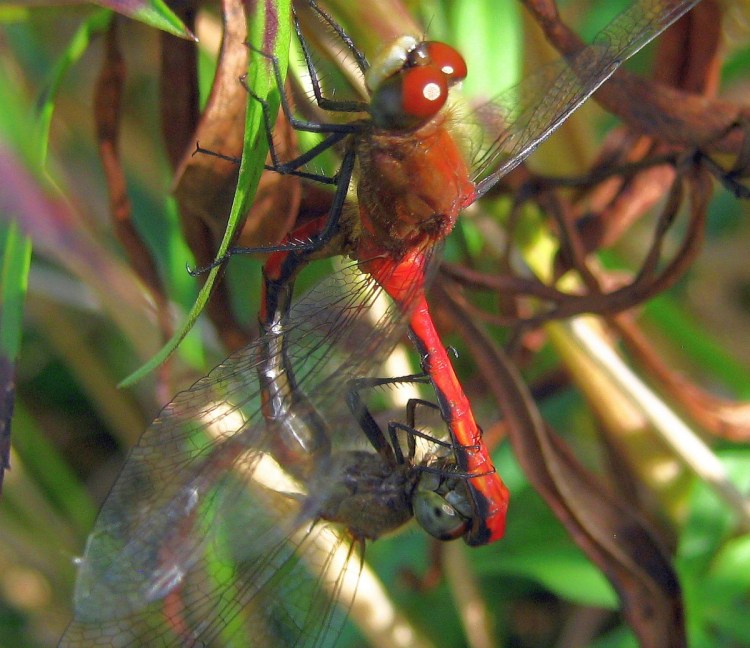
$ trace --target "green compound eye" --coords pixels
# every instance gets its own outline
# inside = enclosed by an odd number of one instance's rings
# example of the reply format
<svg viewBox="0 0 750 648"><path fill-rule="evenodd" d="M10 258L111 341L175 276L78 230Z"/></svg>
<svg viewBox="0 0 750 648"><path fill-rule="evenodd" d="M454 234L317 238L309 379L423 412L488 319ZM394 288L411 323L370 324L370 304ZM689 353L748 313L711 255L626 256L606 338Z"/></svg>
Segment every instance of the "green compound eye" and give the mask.
<svg viewBox="0 0 750 648"><path fill-rule="evenodd" d="M463 536L469 525L469 521L458 512L444 497L432 491L419 490L415 495L413 501L414 516L422 528L433 537L442 540L452 540Z"/></svg>

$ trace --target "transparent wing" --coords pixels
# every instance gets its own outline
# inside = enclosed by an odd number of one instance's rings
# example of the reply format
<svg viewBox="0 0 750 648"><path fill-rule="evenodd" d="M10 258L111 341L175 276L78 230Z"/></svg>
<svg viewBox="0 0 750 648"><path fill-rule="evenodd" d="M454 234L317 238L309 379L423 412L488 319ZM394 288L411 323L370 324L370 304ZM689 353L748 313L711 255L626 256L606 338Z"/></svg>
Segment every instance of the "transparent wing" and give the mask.
<svg viewBox="0 0 750 648"><path fill-rule="evenodd" d="M250 636L255 645L280 645L279 636L295 635L296 645L319 645L339 629L341 619L330 600L337 596L341 574L329 567L317 572L308 563L331 564L333 552L313 552L308 528L314 522L318 492L310 493L276 462L271 448L275 430L262 417L259 380L259 349L270 348L260 340L232 356L166 406L135 446L103 507L80 562L75 594L75 619L62 640L61 646L214 646L246 645ZM373 322L374 305L382 293L378 285L352 266L320 283L295 304L285 328L286 348L299 389L328 426L334 450L366 447L365 438L347 408L345 396L349 379L374 374L404 332L408 312L389 302ZM341 544L349 552L352 540L347 530L330 527L331 545Z"/></svg>
<svg viewBox="0 0 750 648"><path fill-rule="evenodd" d="M484 141L474 164L478 198L491 188L500 178L518 165L612 75L619 66L700 1L696 0L640 0L613 20L603 31L598 34L591 45L568 57L564 57L544 67L518 84L477 109L477 120L485 131Z"/></svg>
<svg viewBox="0 0 750 648"><path fill-rule="evenodd" d="M185 570L184 578L164 597L126 615L90 623L77 619L71 624L62 642L62 646L160 646L241 647L252 646L273 647L286 645L311 646L330 645L338 634L350 601L345 599L343 609L334 606L340 584L353 576L345 572L354 570L355 580L361 563L356 559L346 564L337 556L351 552L351 538L340 530L323 525L288 533L282 531L293 513L289 508L290 501L272 490L257 486L234 493L233 505L224 507L201 559Z"/></svg>

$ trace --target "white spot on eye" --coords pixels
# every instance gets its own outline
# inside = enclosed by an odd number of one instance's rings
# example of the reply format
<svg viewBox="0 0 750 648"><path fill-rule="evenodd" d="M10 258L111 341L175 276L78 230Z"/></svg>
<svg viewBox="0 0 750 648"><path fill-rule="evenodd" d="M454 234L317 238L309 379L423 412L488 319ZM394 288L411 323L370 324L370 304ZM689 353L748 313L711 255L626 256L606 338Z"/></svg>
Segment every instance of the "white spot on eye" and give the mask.
<svg viewBox="0 0 750 648"><path fill-rule="evenodd" d="M426 85L423 90L423 96L427 99L431 101L435 101L440 98L442 93L441 88L439 84L433 82Z"/></svg>

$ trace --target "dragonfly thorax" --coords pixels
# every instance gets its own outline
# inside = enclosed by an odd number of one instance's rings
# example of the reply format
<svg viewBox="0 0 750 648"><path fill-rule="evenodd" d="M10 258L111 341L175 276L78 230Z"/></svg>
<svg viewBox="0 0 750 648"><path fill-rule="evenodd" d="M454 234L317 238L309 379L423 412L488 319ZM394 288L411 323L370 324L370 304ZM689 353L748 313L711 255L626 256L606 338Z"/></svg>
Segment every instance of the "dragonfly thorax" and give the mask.
<svg viewBox="0 0 750 648"><path fill-rule="evenodd" d="M445 118L439 115L417 130L399 133L376 129L358 139L356 144L361 173L357 191L361 219L365 236L371 236L380 247L398 256L405 250L419 247L442 240L450 233L460 212L473 200L474 188L462 150L448 129Z"/></svg>
<svg viewBox="0 0 750 648"><path fill-rule="evenodd" d="M355 538L373 540L402 526L414 516L418 523L427 533L440 540L452 540L462 537L471 526L472 510L464 479L447 476L439 472L428 472L408 463L395 465L378 454L364 451L349 451L334 454L321 461L310 483L310 493L324 493L316 498L310 497L302 510L303 515L345 525Z"/></svg>
<svg viewBox="0 0 750 648"><path fill-rule="evenodd" d="M363 451L349 451L334 454L321 461L310 483L310 493L323 493L316 501L309 500L305 508L313 506L314 510L303 510L303 514L345 525L355 538L372 540L398 528L412 518L411 499L419 475L412 467L405 464L394 465L375 453Z"/></svg>

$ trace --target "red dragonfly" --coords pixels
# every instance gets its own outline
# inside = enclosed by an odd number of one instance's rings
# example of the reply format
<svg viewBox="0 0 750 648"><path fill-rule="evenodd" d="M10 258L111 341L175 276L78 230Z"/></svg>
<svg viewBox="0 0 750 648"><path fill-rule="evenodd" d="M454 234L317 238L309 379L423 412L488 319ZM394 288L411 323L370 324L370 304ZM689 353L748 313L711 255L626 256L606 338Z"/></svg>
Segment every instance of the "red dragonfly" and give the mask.
<svg viewBox="0 0 750 648"><path fill-rule="evenodd" d="M384 47L371 65L338 24L314 2L307 3L322 21L337 33L359 67L370 95L368 103L324 99L299 22L294 23L305 55L318 106L334 113L365 114L347 123L316 123L297 120L281 102L294 128L327 135L320 144L297 159L280 165L271 147L277 173L293 173L324 150L342 142L343 160L336 182L337 188L329 215L292 233L286 243L273 249L289 253L285 268L279 259L271 259L265 273L280 282L290 281L308 259L333 254L346 254L360 261L362 266L402 308L403 315L409 318L410 334L422 358L422 369L429 375L455 446L458 464L469 476L474 512L472 529L464 538L472 546L496 541L503 536L509 495L493 465L470 406L432 322L423 289L439 243L450 233L460 212L486 193L500 178L519 164L626 60L699 1L641 0L613 21L587 49L547 67L508 93L510 100L500 97L480 109L484 120L500 127L499 132L488 134L472 169L452 129L457 120L446 107L450 88L467 77L467 64L456 50L443 43L405 36ZM357 217L343 211L349 185L358 164ZM284 84L274 60L270 58L280 89ZM232 252L257 252L263 250L240 248ZM264 115L270 133L271 115Z"/></svg>
<svg viewBox="0 0 750 648"><path fill-rule="evenodd" d="M697 2L640 1L579 55L532 77L512 94L525 102L510 112L500 99L484 108L502 124L471 168L452 136L443 108L449 88L465 74L460 56L450 47L409 37L400 39L370 67L357 53L371 93L369 107L322 103L349 112L367 109L367 117L345 124L294 123L296 127L330 134L316 152L341 141L345 152L330 215L308 226L309 242L281 245L267 266L267 307L262 318L267 333L169 403L140 439L105 503L80 564L75 597L76 617L62 640L62 646L219 646L244 645L251 636L258 645L330 645L338 633L342 616L334 605L345 575L329 553L316 554L317 532L322 528L334 545L348 547L397 527L416 513L428 532L481 545L502 535L508 496L483 445L479 429L430 318L423 292L441 240L449 233L459 213L525 157L632 54ZM355 397L343 408L343 396L373 372L402 335L407 319L448 428L449 444L415 431L411 416L384 435ZM288 311L293 277L309 259L345 251L358 260L356 267L321 284ZM360 165L357 218L340 218L355 163ZM374 329L368 319L371 305L383 290L393 299ZM313 157L309 154L277 170L291 173ZM449 511L447 528L431 514ZM362 497L355 501L341 495L353 489Z"/></svg>

